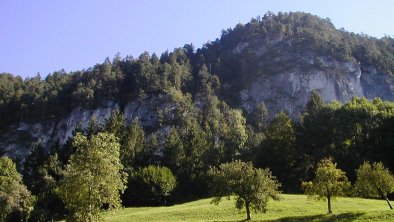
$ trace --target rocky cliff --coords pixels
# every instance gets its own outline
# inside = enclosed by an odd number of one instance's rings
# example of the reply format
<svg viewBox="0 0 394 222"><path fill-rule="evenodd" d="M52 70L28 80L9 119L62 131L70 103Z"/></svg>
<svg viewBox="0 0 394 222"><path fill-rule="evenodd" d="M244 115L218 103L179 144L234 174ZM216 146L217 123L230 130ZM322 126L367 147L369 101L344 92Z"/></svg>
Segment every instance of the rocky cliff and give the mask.
<svg viewBox="0 0 394 222"><path fill-rule="evenodd" d="M285 111L294 118L299 117L308 101L310 92L314 90L318 91L323 100L327 103L335 100L341 103L349 102L353 97L364 97L371 100L375 98L380 98L383 100L394 101L394 78L384 73L379 73L373 65L363 70L357 62L341 62L334 59L322 56L316 56L304 55L303 62L294 67L279 72L269 77L263 76L256 78L256 80L240 92L243 108L251 112L256 103L264 102L271 114L274 115L281 111ZM302 69L309 64L312 68ZM319 64L316 64L318 60Z"/></svg>
<svg viewBox="0 0 394 222"><path fill-rule="evenodd" d="M159 125L161 111L165 111L165 117L167 124L177 120L179 112L177 110L181 104L174 102L171 94L154 94L156 95L143 96L135 100L129 101L124 108L120 108L119 104L113 101L105 101L98 107L94 109L85 109L81 107L76 107L64 118L57 120L40 121L31 123L21 122L13 125L9 127L8 132L0 136L0 150L10 156L17 159L22 159L30 153L30 149L36 141L48 148L53 144L57 143L62 144L66 143L68 139L72 138L76 129L79 128L83 129L88 127L90 121L94 118L98 125L103 125L110 118L112 113L116 110L121 111L124 115L126 123L129 126L136 117L146 130L159 132L168 130L168 125ZM186 111L180 114L187 115Z"/></svg>

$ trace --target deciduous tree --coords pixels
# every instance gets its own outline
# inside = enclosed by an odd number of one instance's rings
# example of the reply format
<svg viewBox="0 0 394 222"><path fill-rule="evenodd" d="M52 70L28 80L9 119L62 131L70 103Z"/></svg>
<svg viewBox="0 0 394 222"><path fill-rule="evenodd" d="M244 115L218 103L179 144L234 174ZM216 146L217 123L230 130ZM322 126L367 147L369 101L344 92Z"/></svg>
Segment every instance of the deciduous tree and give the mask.
<svg viewBox="0 0 394 222"><path fill-rule="evenodd" d="M340 169L338 169L336 164L329 158L325 158L320 161L317 166L315 174L316 174L315 178L311 181L307 182L303 182L302 185L305 190L305 192L308 196L313 198L327 200L328 206L328 214L332 214L331 203L331 198L338 196L344 196L347 190L351 186L344 172Z"/></svg>
<svg viewBox="0 0 394 222"><path fill-rule="evenodd" d="M165 167L155 166L151 165L141 169L135 172L132 179L139 185L139 189L140 195L144 193L143 198L147 198L151 197L156 201L166 204L166 199L170 194L171 190L172 192L176 185L176 178L169 168Z"/></svg>
<svg viewBox="0 0 394 222"><path fill-rule="evenodd" d="M64 178L61 182L58 192L66 207L70 211L71 215L70 220L75 221L95 221L100 220L99 214L105 205L109 209L114 209L120 207L120 194L125 188L126 174L122 172L123 167L120 162L119 155L119 145L118 140L113 134L101 133L94 135L89 139L78 132L73 141L73 145L77 150L70 158L69 163L66 167Z"/></svg>
<svg viewBox="0 0 394 222"><path fill-rule="evenodd" d="M11 159L7 157L1 157L0 160L0 222L5 221L8 215L13 212L16 211L20 213L23 220L27 220L30 213L33 209L34 198L23 183L21 175L17 172L15 163Z"/></svg>
<svg viewBox="0 0 394 222"><path fill-rule="evenodd" d="M251 220L251 209L262 212L266 212L269 199L279 200L279 195L280 191L278 191L280 184L268 169L262 169L254 168L251 162L246 163L238 161L222 164L217 168L211 168L209 172L213 179L213 184L212 182L214 198L212 202L216 204L220 202L222 197L226 197L229 199L231 195L235 195L236 199L236 208L241 209L245 206L247 215L247 220Z"/></svg>
<svg viewBox="0 0 394 222"><path fill-rule="evenodd" d="M368 162L364 162L356 171L357 176L357 180L355 186L355 187L359 194L365 197L380 197L386 200L387 204L389 205L390 209L393 209L387 197L388 193L394 192L394 178L391 172L386 168L385 168L381 162L376 162L371 164Z"/></svg>

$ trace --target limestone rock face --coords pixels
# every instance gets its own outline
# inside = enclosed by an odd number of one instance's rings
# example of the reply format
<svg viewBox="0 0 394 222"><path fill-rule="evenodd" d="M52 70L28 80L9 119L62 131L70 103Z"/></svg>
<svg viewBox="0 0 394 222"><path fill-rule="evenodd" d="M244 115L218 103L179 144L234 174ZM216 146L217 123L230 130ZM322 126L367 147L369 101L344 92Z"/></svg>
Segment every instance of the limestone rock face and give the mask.
<svg viewBox="0 0 394 222"><path fill-rule="evenodd" d="M99 108L92 110L86 110L80 107L73 109L71 113L66 117L57 121L52 120L43 122L29 123L21 122L18 124L11 126L7 134L1 135L0 149L9 156L13 157L22 158L29 154L33 142L38 142L47 147L54 142L58 142L63 145L73 134L74 130L78 127L87 127L93 116L94 116L99 124L104 123L104 120L110 117L112 111L120 108L115 102L106 102Z"/></svg>
<svg viewBox="0 0 394 222"><path fill-rule="evenodd" d="M249 67L253 67L251 76L253 76L252 80L244 87L240 90L239 95L242 107L248 112L252 111L257 103L264 102L267 107L271 117L281 111L285 111L293 118L297 118L302 112L309 98L309 95L312 90L318 91L320 95L325 102L337 101L343 103L347 102L356 96L371 99L378 97L383 100L394 101L394 77L387 74L378 72L375 66L364 66L358 62L354 58L347 61L341 61L330 56L320 54L313 51L307 51L300 53L291 52L292 42L279 37L273 38L261 39L257 38L249 43L245 42L238 43L232 50L233 56L241 58L248 56L255 59L251 61L245 61Z"/></svg>
<svg viewBox="0 0 394 222"><path fill-rule="evenodd" d="M348 102L352 97L365 97L370 100L378 97L384 100L394 101L394 84L393 79L382 73L378 73L374 66L362 71L359 65L351 62L344 62L342 63L327 63L330 64L335 64L336 68L340 68L340 73L334 73L335 67L326 67L325 70L315 69L304 70L296 68L277 73L269 77L260 77L248 87L240 92L243 107L247 110L252 110L256 103L264 102L271 114L274 115L281 111L286 111L295 119L303 110L309 98L309 93L313 90L317 90L322 98L325 102L338 101L342 103Z"/></svg>
<svg viewBox="0 0 394 222"><path fill-rule="evenodd" d="M48 148L54 143L64 144L73 134L77 127L84 128L88 127L90 120L94 117L98 125L103 125L106 119L109 119L113 111L120 110L124 115L127 124L131 124L134 118L138 118L142 126L146 129L153 129L158 128L159 120L158 110L166 110L166 114L165 118L170 122L176 118L174 111L177 105L171 99L169 95L149 95L138 99L129 101L122 110L117 102L109 101L103 102L100 107L91 110L77 107L72 110L69 115L57 121L53 120L49 121L30 123L21 122L11 126L6 134L0 135L0 151L13 158L23 159L30 153L30 149L33 143L38 142ZM170 126L162 126L162 129L157 129L160 131L168 131Z"/></svg>

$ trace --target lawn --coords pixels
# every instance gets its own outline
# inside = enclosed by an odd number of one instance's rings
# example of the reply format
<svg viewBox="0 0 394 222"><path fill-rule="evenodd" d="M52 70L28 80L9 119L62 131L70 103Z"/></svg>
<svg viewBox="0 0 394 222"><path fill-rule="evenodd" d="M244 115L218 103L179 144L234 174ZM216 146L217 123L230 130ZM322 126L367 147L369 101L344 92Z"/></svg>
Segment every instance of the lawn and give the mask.
<svg viewBox="0 0 394 222"><path fill-rule="evenodd" d="M327 207L325 201L319 201L309 200L303 195L281 195L282 201L269 201L268 210L266 213L252 213L253 221L276 222L318 222L322 221L327 222L383 222L394 221L394 211L390 210L384 200L374 200L355 198L338 198L332 202L333 215L326 215ZM128 208L116 211L115 213L106 213L104 216L106 222L127 222L136 221L140 222L145 221L206 221L243 221L246 217L245 211L238 211L234 206L234 200L229 200L224 199L219 205L210 204L211 199L204 199L196 201L168 207L150 207Z"/></svg>

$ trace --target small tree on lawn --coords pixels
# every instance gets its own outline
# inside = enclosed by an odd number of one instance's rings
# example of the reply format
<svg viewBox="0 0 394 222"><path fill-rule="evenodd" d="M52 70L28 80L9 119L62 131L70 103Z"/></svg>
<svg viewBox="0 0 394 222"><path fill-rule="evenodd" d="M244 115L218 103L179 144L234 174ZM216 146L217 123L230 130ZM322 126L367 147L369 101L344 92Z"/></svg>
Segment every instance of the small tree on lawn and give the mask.
<svg viewBox="0 0 394 222"><path fill-rule="evenodd" d="M394 178L390 171L386 168L385 168L381 162L371 164L368 162L364 162L356 171L357 176L357 180L355 186L358 193L365 197L380 197L386 200L387 204L389 205L390 209L393 209L387 197L387 193L394 192Z"/></svg>
<svg viewBox="0 0 394 222"><path fill-rule="evenodd" d="M338 169L336 163L333 163L332 159L326 158L321 160L318 164L315 172L316 176L313 181L303 182L302 186L308 196L313 198L327 200L328 208L328 214L332 214L331 203L331 198L338 196L344 196L347 189L351 186L344 172L340 169Z"/></svg>
<svg viewBox="0 0 394 222"><path fill-rule="evenodd" d="M220 202L222 197L227 197L229 200L231 195L235 195L236 199L236 208L241 209L245 206L247 215L247 220L251 220L251 214L250 210L253 209L260 212L266 212L269 199L279 200L280 191L278 191L280 184L268 169L262 169L254 168L251 162L246 163L239 161L222 164L217 168L211 168L209 174L213 180L212 184L214 197L212 202L216 204Z"/></svg>

